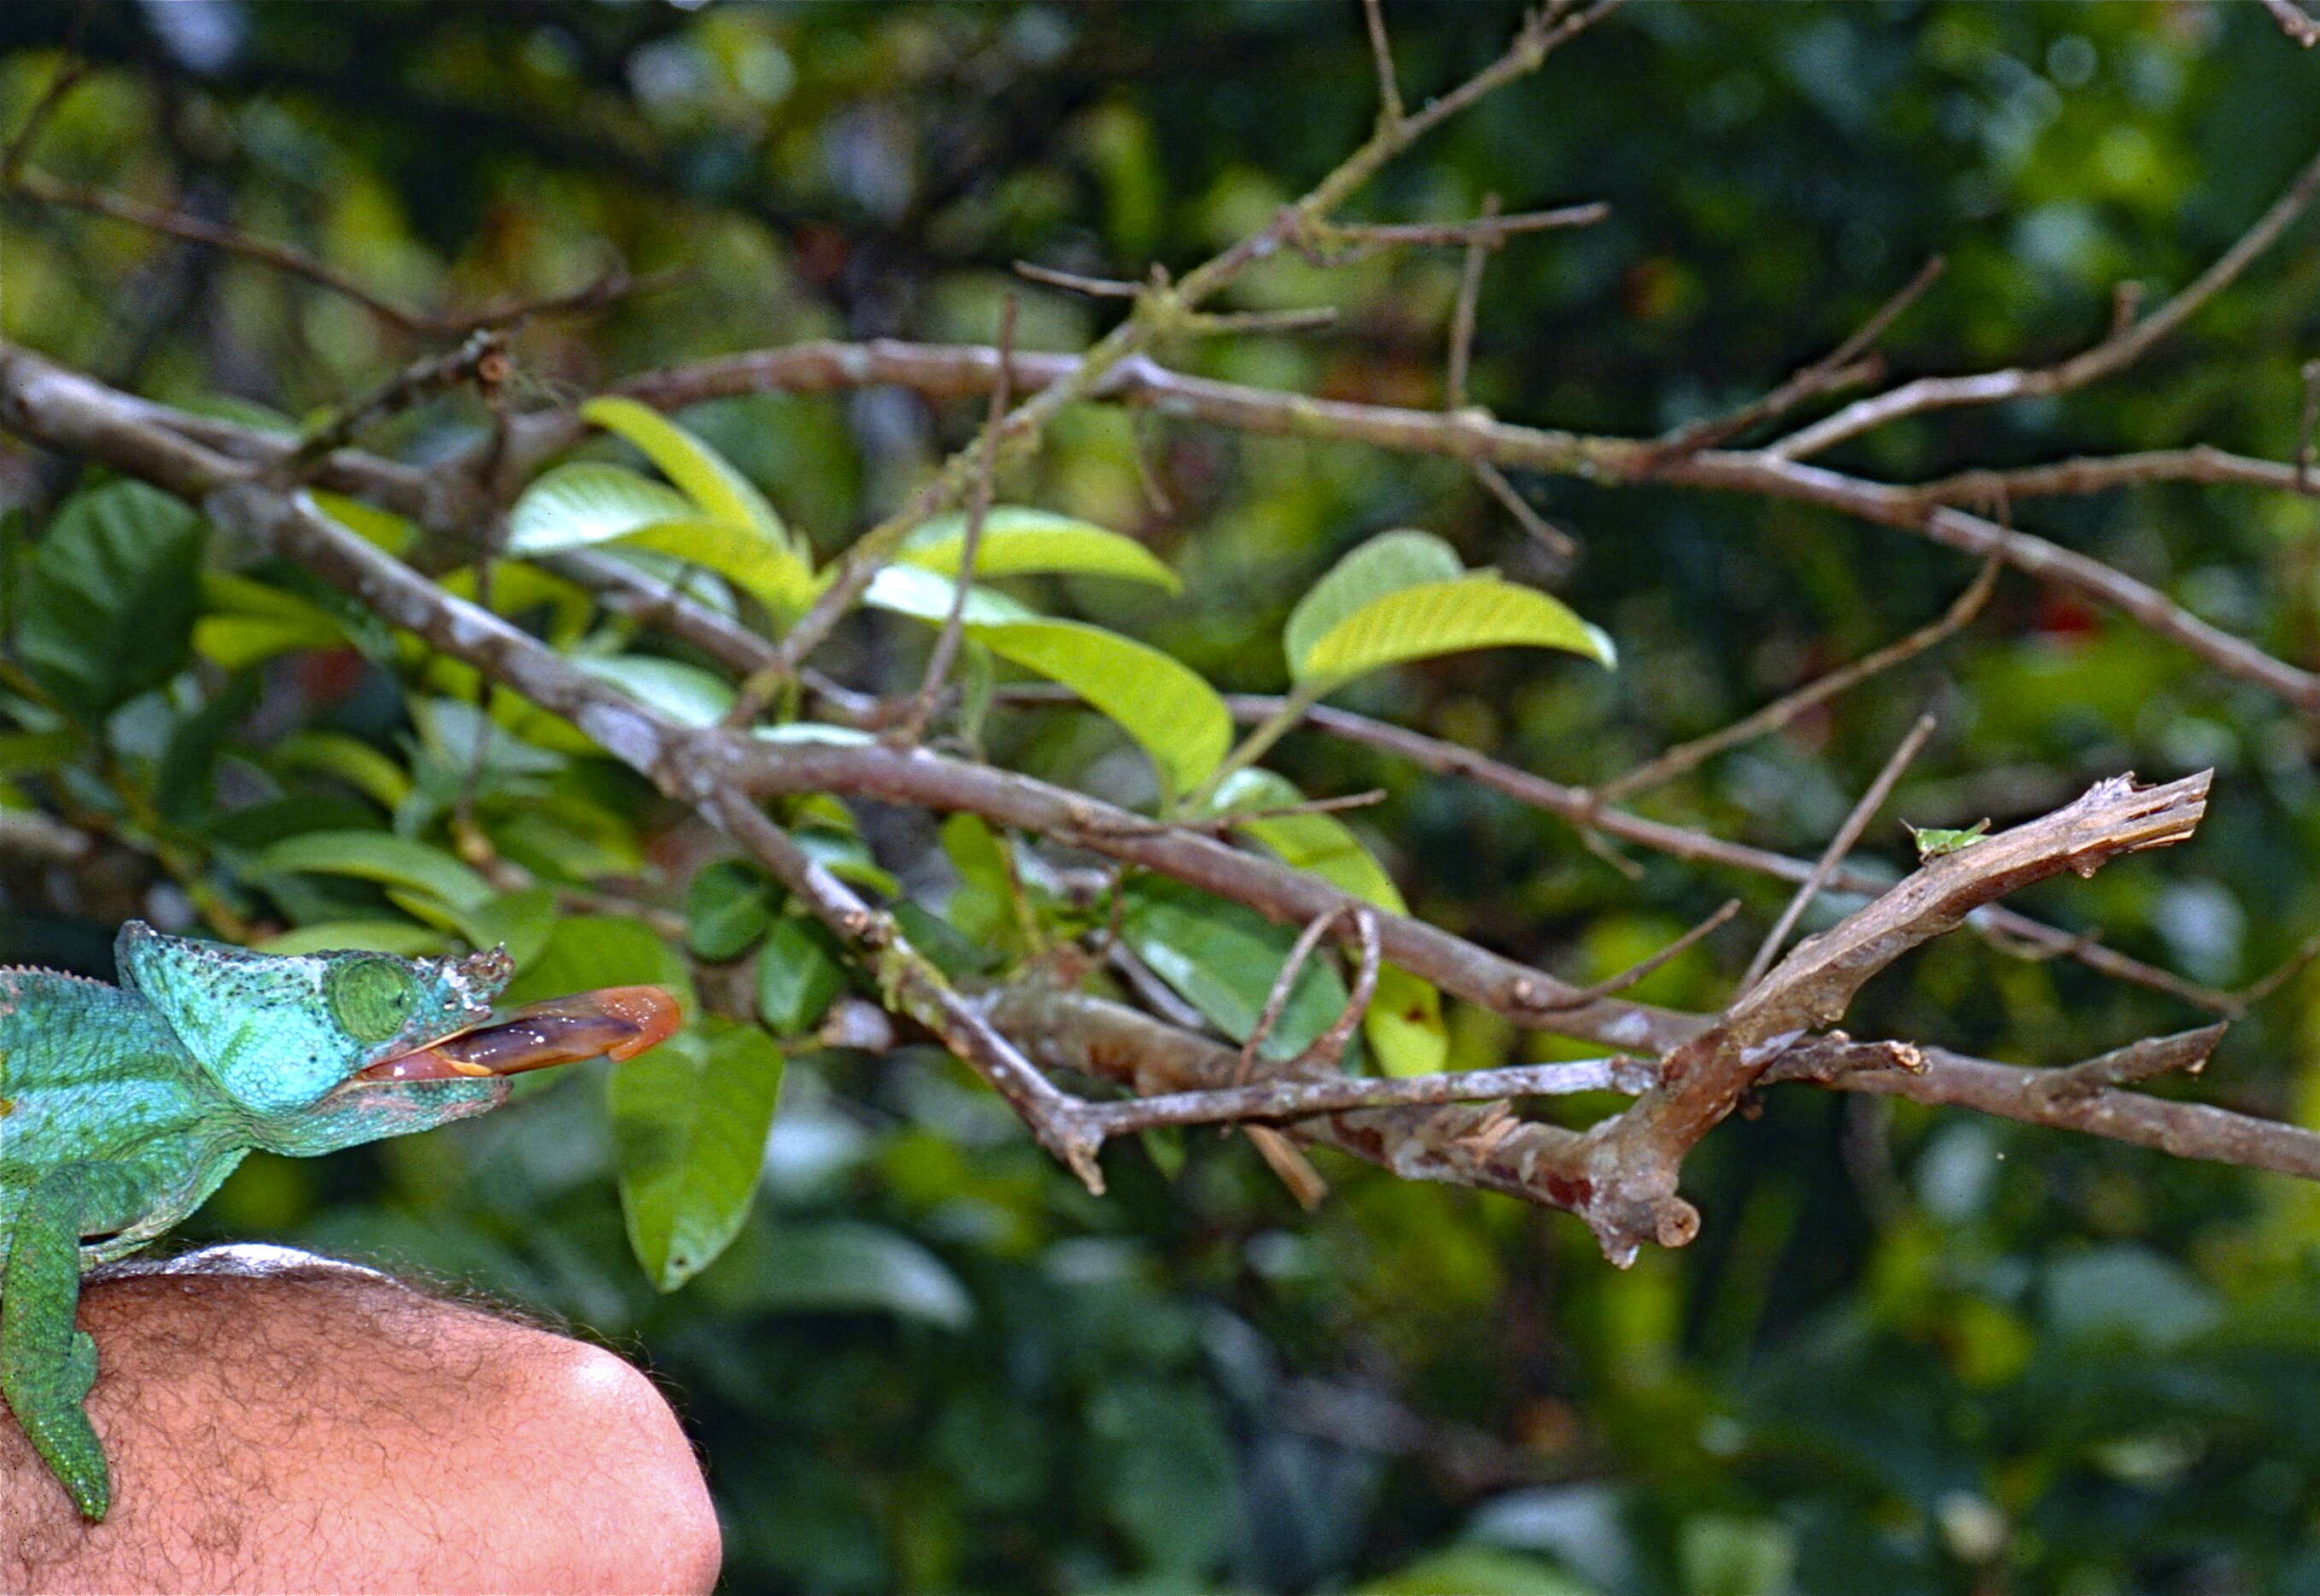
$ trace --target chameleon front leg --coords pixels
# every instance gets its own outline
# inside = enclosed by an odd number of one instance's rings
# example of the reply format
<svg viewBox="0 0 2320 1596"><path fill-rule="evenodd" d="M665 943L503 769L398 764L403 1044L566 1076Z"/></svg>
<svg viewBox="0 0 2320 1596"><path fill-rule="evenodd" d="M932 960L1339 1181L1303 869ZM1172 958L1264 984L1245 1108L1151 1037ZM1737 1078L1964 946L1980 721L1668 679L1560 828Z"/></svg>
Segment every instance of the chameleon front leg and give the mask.
<svg viewBox="0 0 2320 1596"><path fill-rule="evenodd" d="M80 1241L84 1235L101 1234L130 1226L143 1210L143 1183L132 1170L117 1164L82 1161L47 1171L23 1196L0 1274L0 1394L37 1451L90 1521L102 1521L110 1503L110 1476L102 1448L82 1405L97 1373L94 1338L75 1326L80 1280Z"/></svg>

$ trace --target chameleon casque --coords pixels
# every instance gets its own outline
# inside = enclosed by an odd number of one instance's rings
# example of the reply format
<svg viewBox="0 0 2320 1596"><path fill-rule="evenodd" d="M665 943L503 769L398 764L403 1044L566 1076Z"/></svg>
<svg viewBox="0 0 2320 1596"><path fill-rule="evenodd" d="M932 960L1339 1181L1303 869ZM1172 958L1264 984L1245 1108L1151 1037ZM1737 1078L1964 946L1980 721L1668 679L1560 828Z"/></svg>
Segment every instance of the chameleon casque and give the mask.
<svg viewBox="0 0 2320 1596"><path fill-rule="evenodd" d="M675 1000L654 987L611 988L530 1005L492 1023L492 1002L512 975L508 955L495 948L461 957L408 959L364 951L275 956L163 934L132 920L115 943L121 986L43 970L0 968L0 1397L85 1517L99 1521L111 1503L110 1471L82 1404L96 1374L96 1346L75 1323L82 1273L150 1243L204 1202L251 1149L311 1156L485 1112L506 1100L509 1074L604 1055L626 1059L666 1038L681 1020Z"/></svg>

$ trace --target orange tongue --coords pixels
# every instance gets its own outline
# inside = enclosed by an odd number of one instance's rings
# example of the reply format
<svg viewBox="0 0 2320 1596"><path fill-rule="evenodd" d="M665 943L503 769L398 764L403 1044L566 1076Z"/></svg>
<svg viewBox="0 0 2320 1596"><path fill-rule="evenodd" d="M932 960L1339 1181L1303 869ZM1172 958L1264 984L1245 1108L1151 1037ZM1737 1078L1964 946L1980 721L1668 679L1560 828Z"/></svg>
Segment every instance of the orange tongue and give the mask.
<svg viewBox="0 0 2320 1596"><path fill-rule="evenodd" d="M681 1026L682 1013L675 998L658 987L640 985L602 989L527 1005L504 1018L379 1062L359 1072L358 1079L378 1081L409 1081L507 1075L603 1056L624 1061L663 1041Z"/></svg>

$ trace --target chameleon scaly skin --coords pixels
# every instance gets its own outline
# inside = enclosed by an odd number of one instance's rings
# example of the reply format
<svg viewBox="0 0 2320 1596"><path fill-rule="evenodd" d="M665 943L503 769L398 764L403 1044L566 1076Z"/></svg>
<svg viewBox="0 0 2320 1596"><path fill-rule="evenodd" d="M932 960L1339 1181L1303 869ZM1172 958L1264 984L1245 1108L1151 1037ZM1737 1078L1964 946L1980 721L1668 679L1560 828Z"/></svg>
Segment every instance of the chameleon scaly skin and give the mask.
<svg viewBox="0 0 2320 1596"><path fill-rule="evenodd" d="M161 934L131 920L115 944L122 987L45 971L0 968L0 1396L86 1518L102 1519L112 1494L104 1456L81 1404L96 1373L95 1346L74 1323L82 1273L147 1244L198 1207L252 1148L307 1156L488 1111L506 1098L504 1074L532 1063L507 1056L490 1074L429 1054L428 1078L367 1078L373 1066L392 1077L401 1058L482 1024L512 968L497 949L457 959L403 959L363 951L277 957ZM656 993L661 1005L639 1036L631 1013L606 1029L606 1049L624 1057L674 1029L675 1006ZM596 994L581 994L562 1009L594 1020ZM567 1040L558 1058L584 1056Z"/></svg>

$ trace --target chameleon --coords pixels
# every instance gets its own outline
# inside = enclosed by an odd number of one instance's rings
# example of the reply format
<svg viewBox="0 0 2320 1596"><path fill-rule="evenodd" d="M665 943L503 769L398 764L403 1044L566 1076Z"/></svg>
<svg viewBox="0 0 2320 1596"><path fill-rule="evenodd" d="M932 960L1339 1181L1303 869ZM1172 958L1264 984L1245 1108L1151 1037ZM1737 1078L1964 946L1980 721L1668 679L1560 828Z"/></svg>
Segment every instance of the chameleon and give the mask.
<svg viewBox="0 0 2320 1596"><path fill-rule="evenodd" d="M120 985L29 967L0 969L0 1398L86 1519L102 1521L113 1499L108 1463L83 1405L97 1373L96 1346L75 1323L83 1273L150 1243L204 1202L251 1149L311 1156L485 1112L506 1100L510 1074L604 1055L626 1059L667 1038L682 1020L675 1000L656 987L610 988L530 1005L493 1022L492 1003L513 974L504 949L415 960L357 950L277 956L166 934L131 920L114 945Z"/></svg>

